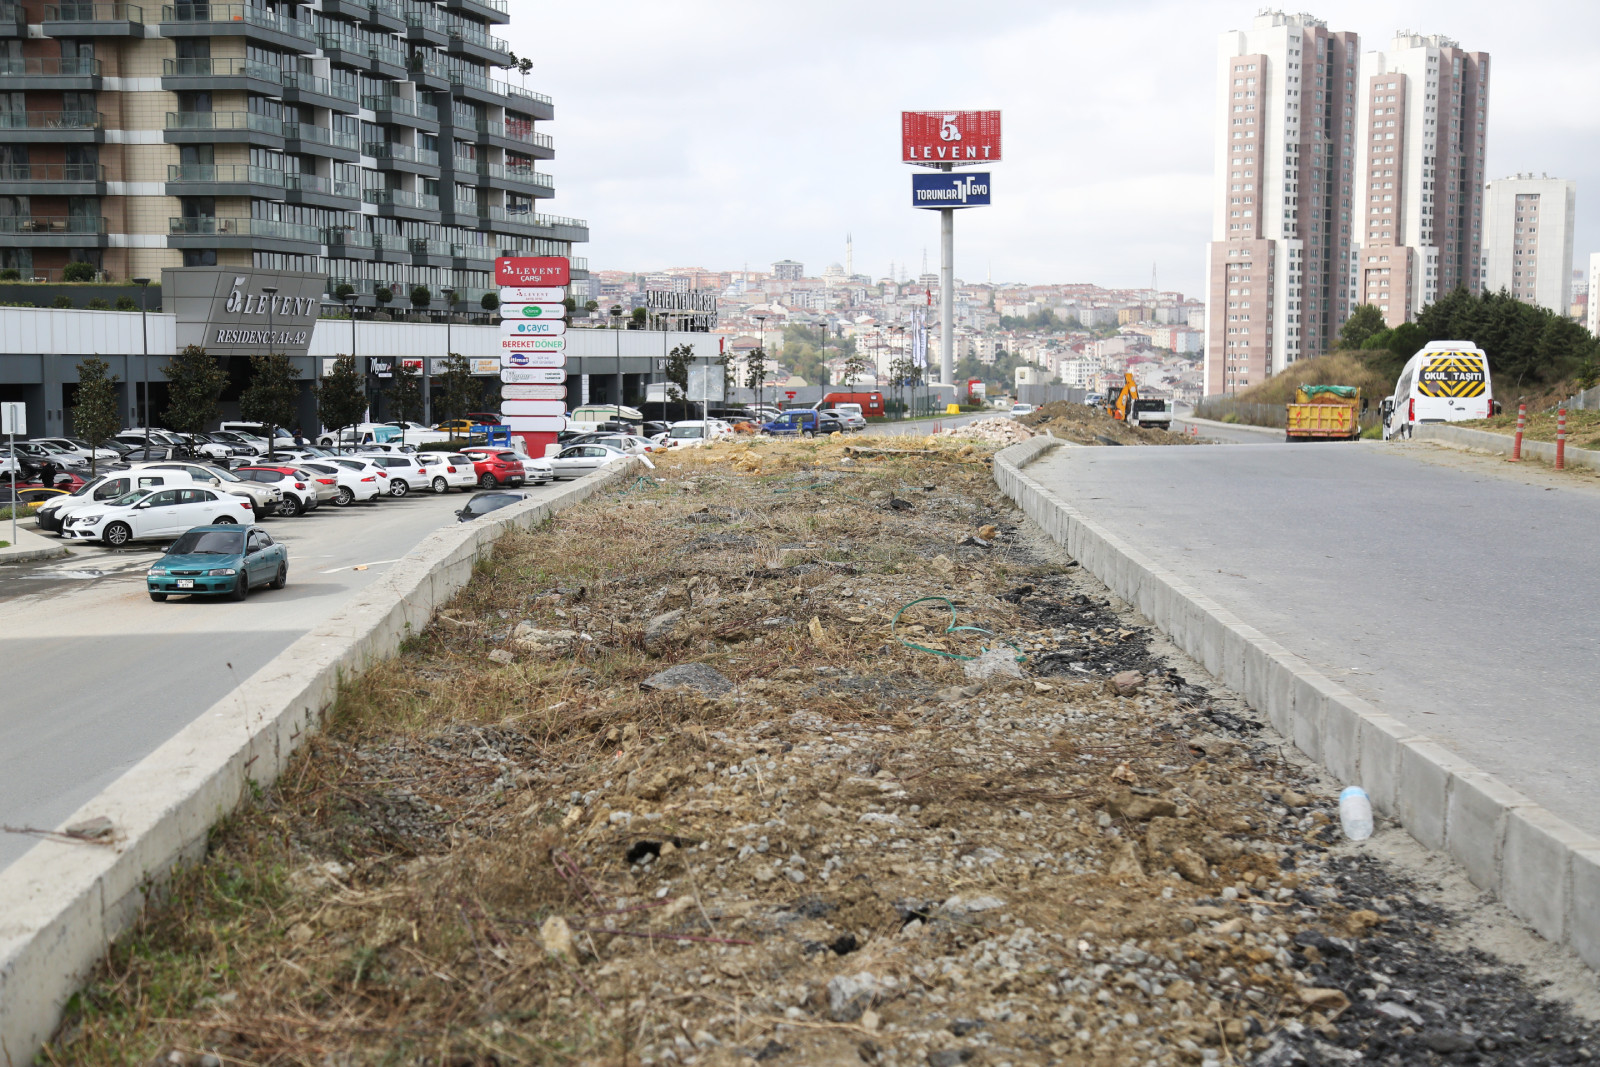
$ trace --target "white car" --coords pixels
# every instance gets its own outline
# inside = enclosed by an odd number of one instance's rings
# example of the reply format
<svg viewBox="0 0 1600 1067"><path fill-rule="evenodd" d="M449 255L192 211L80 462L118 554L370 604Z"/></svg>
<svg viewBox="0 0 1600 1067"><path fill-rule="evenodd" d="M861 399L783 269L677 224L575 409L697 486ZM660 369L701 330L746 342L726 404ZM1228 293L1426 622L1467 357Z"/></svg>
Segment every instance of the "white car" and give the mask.
<svg viewBox="0 0 1600 1067"><path fill-rule="evenodd" d="M374 454L369 457L373 462L386 468L388 475L388 491L391 496L403 497L413 490L421 490L430 486L434 473L428 465L420 462L417 455L391 454Z"/></svg>
<svg viewBox="0 0 1600 1067"><path fill-rule="evenodd" d="M375 462L372 455L337 455L329 458L313 461L318 463L335 464L350 471L360 473L363 477L370 475L374 477L381 495L386 495L388 491L388 480L389 476L387 468Z"/></svg>
<svg viewBox="0 0 1600 1067"><path fill-rule="evenodd" d="M1019 402L1013 404L1009 412L1013 416L1032 414L1035 410L1034 405Z"/></svg>
<svg viewBox="0 0 1600 1067"><path fill-rule="evenodd" d="M191 475L185 469L137 469L104 474L87 482L69 496L48 502L35 513L35 521L41 530L65 535L65 521L78 513L89 510L137 491L148 491L163 487L195 485Z"/></svg>
<svg viewBox="0 0 1600 1067"><path fill-rule="evenodd" d="M477 485L476 467L471 457L458 453L422 452L415 457L431 471L429 486L435 493L442 494L452 489L473 490Z"/></svg>
<svg viewBox="0 0 1600 1067"><path fill-rule="evenodd" d="M867 421L859 412L841 408L821 409L821 414L830 415L837 419L848 431L859 432L866 430Z"/></svg>
<svg viewBox="0 0 1600 1067"><path fill-rule="evenodd" d="M277 487L283 496L277 513L290 517L301 515L318 507L324 499L333 500L337 494L336 486L332 484L332 476L324 475L319 476L329 479L329 484L322 484L313 473L297 467L272 465L243 467L233 473L242 480Z"/></svg>
<svg viewBox="0 0 1600 1067"><path fill-rule="evenodd" d="M335 483L334 503L341 506L374 500L386 493L386 478L381 478L375 471L365 469L361 466L348 466L336 460L316 460L300 464L306 471L321 478L333 478Z"/></svg>
<svg viewBox="0 0 1600 1067"><path fill-rule="evenodd" d="M247 448L257 455L261 455L268 451L268 444L264 438L240 431L221 430L212 432L211 436L220 439L225 442L242 446Z"/></svg>
<svg viewBox="0 0 1600 1067"><path fill-rule="evenodd" d="M163 462L150 464L141 464L134 470L173 470L188 473L195 483L209 485L240 496L244 496L252 501L257 519L276 513L283 499L280 488L245 480L222 468L178 462Z"/></svg>
<svg viewBox="0 0 1600 1067"><path fill-rule="evenodd" d="M134 540L175 536L195 526L234 523L248 525L255 519L250 500L210 487L193 486L136 491L79 512L67 519L63 537L74 540L101 541L117 548Z"/></svg>
<svg viewBox="0 0 1600 1067"><path fill-rule="evenodd" d="M79 439L60 437L38 439L40 443L53 445L76 453L86 461L93 459L99 461L117 461L120 457L120 453L112 449L103 447L96 448Z"/></svg>
<svg viewBox="0 0 1600 1067"><path fill-rule="evenodd" d="M673 423L665 435L660 435L655 440L665 444L667 448L696 447L734 435L731 426L720 420L687 420Z"/></svg>
<svg viewBox="0 0 1600 1067"><path fill-rule="evenodd" d="M549 460L554 477L558 479L578 478L591 473L611 464L629 458L628 454L610 446L596 444L573 445L563 450Z"/></svg>

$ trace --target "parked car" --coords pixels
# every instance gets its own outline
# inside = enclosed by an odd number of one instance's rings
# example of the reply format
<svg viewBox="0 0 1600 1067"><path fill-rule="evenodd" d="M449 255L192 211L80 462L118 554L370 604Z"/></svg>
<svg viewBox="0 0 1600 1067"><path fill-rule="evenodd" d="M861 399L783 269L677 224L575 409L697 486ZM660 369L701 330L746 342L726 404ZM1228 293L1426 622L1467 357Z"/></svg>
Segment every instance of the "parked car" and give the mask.
<svg viewBox="0 0 1600 1067"><path fill-rule="evenodd" d="M144 464L156 462L191 460L193 457L188 448L183 446L153 445L149 447L136 446L124 453L121 461L130 464Z"/></svg>
<svg viewBox="0 0 1600 1067"><path fill-rule="evenodd" d="M120 458L120 452L103 445L97 448L79 439L62 437L36 439L42 444L53 445L76 453L86 461L93 459L98 462L106 462L115 461Z"/></svg>
<svg viewBox="0 0 1600 1067"><path fill-rule="evenodd" d="M457 512L458 520L463 522L471 521L491 512L520 502L528 498L527 494L498 491L476 493L465 506Z"/></svg>
<svg viewBox="0 0 1600 1067"><path fill-rule="evenodd" d="M42 505L36 514L36 522L41 530L65 535L65 520L83 511L92 509L135 492L146 492L164 487L192 485L194 481L185 470L139 468L135 470L109 472L89 481L60 501L51 501Z"/></svg>
<svg viewBox="0 0 1600 1067"><path fill-rule="evenodd" d="M0 485L0 510L9 510L16 504L19 516L33 513L47 503L70 495L66 490L36 486L27 486L19 485L14 492L9 484Z"/></svg>
<svg viewBox="0 0 1600 1067"><path fill-rule="evenodd" d="M244 600L252 587L262 585L277 589L285 588L288 575L288 554L286 546L274 541L265 529L252 525L215 524L194 527L182 533L147 571L147 590L152 601L161 602L173 595L226 595L235 600Z"/></svg>
<svg viewBox="0 0 1600 1067"><path fill-rule="evenodd" d="M764 433L781 436L795 436L812 437L818 434L840 433L844 431L843 423L825 413L808 409L796 409L782 413L780 417L765 424L761 428Z"/></svg>
<svg viewBox="0 0 1600 1067"><path fill-rule="evenodd" d="M115 548L134 540L172 536L198 525L225 524L248 524L254 520L253 507L249 500L209 487L191 486L133 491L121 497L75 513L67 519L63 534L67 539L100 541Z"/></svg>
<svg viewBox="0 0 1600 1067"><path fill-rule="evenodd" d="M29 459L37 466L47 461L57 468L87 466L89 460L77 452L55 444L39 440L15 441L14 448L16 453Z"/></svg>
<svg viewBox="0 0 1600 1067"><path fill-rule="evenodd" d="M403 497L413 490L420 490L430 484L433 475L428 466L420 461L416 455L388 454L375 454L370 457L372 461L386 468L389 476L388 483L388 491L391 496Z"/></svg>
<svg viewBox="0 0 1600 1067"><path fill-rule="evenodd" d="M321 486L310 472L287 466L254 465L240 468L234 472L240 479L278 488L282 496L279 513L291 517L303 514L318 507L322 501ZM330 499L337 495L336 487L326 495Z"/></svg>
<svg viewBox="0 0 1600 1067"><path fill-rule="evenodd" d="M336 464L350 471L359 473L364 477L369 475L373 477L381 495L387 495L389 474L387 468L374 462L374 457L366 455L346 455L340 454L318 462Z"/></svg>
<svg viewBox="0 0 1600 1067"><path fill-rule="evenodd" d="M597 444L586 444L567 447L550 459L553 475L556 479L568 479L582 477L613 463L629 458L628 454L610 446Z"/></svg>
<svg viewBox="0 0 1600 1067"><path fill-rule="evenodd" d="M507 448L474 448L465 450L463 454L473 461L477 485L485 489L493 489L500 485L521 486L526 480L526 475L520 455Z"/></svg>
<svg viewBox="0 0 1600 1067"><path fill-rule="evenodd" d="M599 432L580 435L567 443L573 445L593 443L606 444L631 454L641 454L657 450L660 446L649 438L629 433L607 432Z"/></svg>
<svg viewBox="0 0 1600 1067"><path fill-rule="evenodd" d="M417 454L417 460L428 468L430 475L428 486L436 493L443 494L452 489L472 490L477 484L478 477L473 459L465 454L459 453L426 452Z"/></svg>
<svg viewBox="0 0 1600 1067"><path fill-rule="evenodd" d="M715 440L733 435L731 426L720 420L684 420L673 424L666 434L655 439L669 448L698 447Z"/></svg>
<svg viewBox="0 0 1600 1067"><path fill-rule="evenodd" d="M867 419L857 411L853 412L847 409L820 409L819 415L831 417L839 421L846 430L852 432L863 432L867 426Z"/></svg>
<svg viewBox="0 0 1600 1067"><path fill-rule="evenodd" d="M197 484L209 484L234 494L244 496L252 501L257 519L277 513L282 501L282 494L279 488L240 478L235 474L219 467L179 463L159 463L137 468L141 470L178 470L189 474Z"/></svg>
<svg viewBox="0 0 1600 1067"><path fill-rule="evenodd" d="M1012 417L1031 414L1036 410L1035 405L1019 402L1012 404L1010 411Z"/></svg>
<svg viewBox="0 0 1600 1067"><path fill-rule="evenodd" d="M361 466L347 467L339 460L315 460L300 464L304 469L318 477L334 479L335 491L333 502L340 506L348 506L354 503L371 501L381 496L386 490L386 480Z"/></svg>
<svg viewBox="0 0 1600 1067"><path fill-rule="evenodd" d="M241 455L260 455L266 452L269 446L264 438L241 431L225 429L211 432L207 437L212 440L238 447Z"/></svg>

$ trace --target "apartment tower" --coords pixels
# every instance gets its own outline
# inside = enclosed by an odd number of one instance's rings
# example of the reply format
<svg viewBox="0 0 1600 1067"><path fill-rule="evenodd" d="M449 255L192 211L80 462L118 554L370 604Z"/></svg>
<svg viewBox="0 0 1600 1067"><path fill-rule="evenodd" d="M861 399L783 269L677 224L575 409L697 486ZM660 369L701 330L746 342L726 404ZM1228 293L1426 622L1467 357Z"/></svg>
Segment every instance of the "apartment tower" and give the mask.
<svg viewBox="0 0 1600 1067"><path fill-rule="evenodd" d="M553 141L537 127L554 117L551 99L495 75L514 64L506 43L491 30L509 21L508 0L254 0L226 3L186 0L144 4L0 0L0 264L25 277L55 279L69 262L87 262L116 280L159 277L164 267L219 265L314 271L351 286L365 303L386 288L400 305L420 286L442 307L446 287L472 307L492 288L493 259L503 254L570 255L572 243L588 240L586 223L539 213L555 185L537 166L554 155Z"/></svg>
<svg viewBox="0 0 1600 1067"><path fill-rule="evenodd" d="M1389 50L1369 53L1363 60L1361 114L1366 128L1359 147L1358 171L1361 188L1361 217L1351 277L1360 302L1378 306L1390 327L1413 320L1422 308L1458 286L1480 293L1483 283L1483 191L1489 76L1489 54L1463 51L1457 42L1444 37L1397 33Z"/></svg>
<svg viewBox="0 0 1600 1067"><path fill-rule="evenodd" d="M1490 291L1506 290L1517 299L1546 308L1564 317L1570 313L1573 295L1572 276L1576 190L1576 181L1524 174L1489 182L1486 191L1484 254L1484 287Z"/></svg>

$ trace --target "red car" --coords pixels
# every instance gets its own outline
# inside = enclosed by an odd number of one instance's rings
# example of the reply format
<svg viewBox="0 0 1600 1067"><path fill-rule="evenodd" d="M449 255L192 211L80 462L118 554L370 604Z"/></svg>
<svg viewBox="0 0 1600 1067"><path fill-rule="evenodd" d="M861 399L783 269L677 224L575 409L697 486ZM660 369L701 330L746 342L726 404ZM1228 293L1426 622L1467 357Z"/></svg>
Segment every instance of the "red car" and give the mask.
<svg viewBox="0 0 1600 1067"><path fill-rule="evenodd" d="M483 489L492 489L498 486L521 486L525 480L525 470L517 453L504 449L470 449L464 453L472 457L479 484Z"/></svg>

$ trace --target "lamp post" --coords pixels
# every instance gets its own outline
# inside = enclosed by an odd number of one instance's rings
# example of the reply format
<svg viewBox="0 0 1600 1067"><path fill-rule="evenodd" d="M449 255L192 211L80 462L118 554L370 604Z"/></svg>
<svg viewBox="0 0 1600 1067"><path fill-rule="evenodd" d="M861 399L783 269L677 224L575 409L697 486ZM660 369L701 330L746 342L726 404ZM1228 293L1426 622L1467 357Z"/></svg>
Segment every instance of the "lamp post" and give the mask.
<svg viewBox="0 0 1600 1067"><path fill-rule="evenodd" d="M763 375L757 382L756 404L759 416L762 400L762 387L764 383L765 360L764 341L764 324L766 316L759 315L755 317L758 324L758 348L762 354Z"/></svg>
<svg viewBox="0 0 1600 1067"><path fill-rule="evenodd" d="M447 342L446 347L446 356L447 362L452 355L452 331L456 289L444 286L441 290L445 298L446 307ZM425 406L427 411L431 413L431 403ZM425 415L425 422L431 423L431 419Z"/></svg>
<svg viewBox="0 0 1600 1067"><path fill-rule="evenodd" d="M278 287L272 286L262 286L262 292L266 296L269 321L269 327L267 343L267 355L270 356L276 339L275 332L274 298L279 291ZM277 427L268 427L271 431L268 441L269 452L277 448L276 433Z"/></svg>
<svg viewBox="0 0 1600 1067"><path fill-rule="evenodd" d="M143 397L139 412L140 424L144 429L146 450L150 447L149 426L148 336L147 319L147 294L151 278L137 278L133 281L141 287L141 321L143 337L143 355L141 373L141 386Z"/></svg>
<svg viewBox="0 0 1600 1067"><path fill-rule="evenodd" d="M351 322L351 351L352 367L356 367L357 351L357 334L355 320L355 303L357 295L353 290L346 295L339 298L345 306ZM371 417L371 406L370 375L364 375L364 386L367 390L368 412L369 422Z"/></svg>

